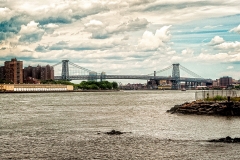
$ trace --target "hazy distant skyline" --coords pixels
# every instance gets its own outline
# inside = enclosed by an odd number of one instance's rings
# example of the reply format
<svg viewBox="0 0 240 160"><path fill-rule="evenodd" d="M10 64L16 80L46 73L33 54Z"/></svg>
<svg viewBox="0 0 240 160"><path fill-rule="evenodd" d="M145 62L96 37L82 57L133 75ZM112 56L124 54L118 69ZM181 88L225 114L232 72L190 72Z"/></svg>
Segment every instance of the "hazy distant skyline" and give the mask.
<svg viewBox="0 0 240 160"><path fill-rule="evenodd" d="M19 60L24 61L24 66L41 64L44 65L48 64L52 65L57 63L64 59L68 59L72 62L91 70L98 72L104 71L108 74L148 74L162 69L174 63L178 63L200 75L205 78L210 78L214 79L223 76L231 76L236 79L240 79L240 4L238 0L122 0L60 0L58 1L54 0L50 2L46 0L39 1L21 0L16 1L10 0L0 0L0 66L7 60L15 57Z"/></svg>

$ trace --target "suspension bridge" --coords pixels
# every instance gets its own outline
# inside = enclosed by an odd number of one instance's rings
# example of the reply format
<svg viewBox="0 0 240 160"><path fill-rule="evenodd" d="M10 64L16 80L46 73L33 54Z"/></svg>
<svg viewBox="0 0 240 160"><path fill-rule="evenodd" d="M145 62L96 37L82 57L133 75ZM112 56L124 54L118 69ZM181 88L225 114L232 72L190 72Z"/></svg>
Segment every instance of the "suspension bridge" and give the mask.
<svg viewBox="0 0 240 160"><path fill-rule="evenodd" d="M179 63L173 64L161 70L157 71L155 71L152 73L144 75L108 75L104 73L98 73L94 71L87 69L69 61L70 60L62 60L62 61L52 66L55 67L61 64L62 65L62 69L61 76L54 76L55 81L56 80L90 80L94 81L99 80L101 81L107 79L136 79L154 81L155 81L158 85L160 80L169 80L172 84L172 89L179 89L180 85L181 82L185 82L185 86L200 86L204 84L205 85L210 85L212 84L212 80L203 78L197 74L182 66ZM171 70L172 72L171 76L159 76L156 74L164 73L162 72ZM183 72L184 71L190 75L192 77L181 77L180 74L180 68ZM77 73L71 73L69 70L69 66L71 66L79 71L81 71Z"/></svg>

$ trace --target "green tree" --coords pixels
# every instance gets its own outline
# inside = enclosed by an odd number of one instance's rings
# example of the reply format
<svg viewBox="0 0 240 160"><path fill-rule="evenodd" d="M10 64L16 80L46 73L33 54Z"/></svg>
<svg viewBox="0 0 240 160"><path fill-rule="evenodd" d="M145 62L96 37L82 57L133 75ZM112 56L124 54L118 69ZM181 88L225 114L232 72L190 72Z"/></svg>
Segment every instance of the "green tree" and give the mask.
<svg viewBox="0 0 240 160"><path fill-rule="evenodd" d="M112 83L109 82L105 85L107 85L107 89L112 89L113 87Z"/></svg>
<svg viewBox="0 0 240 160"><path fill-rule="evenodd" d="M107 86L105 82L99 82L99 88L103 89L103 90L107 89Z"/></svg>
<svg viewBox="0 0 240 160"><path fill-rule="evenodd" d="M116 82L112 82L112 85L113 89L118 89L118 83Z"/></svg>
<svg viewBox="0 0 240 160"><path fill-rule="evenodd" d="M236 89L240 89L240 85L236 85L235 88Z"/></svg>
<svg viewBox="0 0 240 160"><path fill-rule="evenodd" d="M89 86L89 89L98 90L99 88L96 84L87 85Z"/></svg>
<svg viewBox="0 0 240 160"><path fill-rule="evenodd" d="M59 80L42 80L41 83L44 84L61 84L70 85L74 85L74 83L69 82L71 81Z"/></svg>

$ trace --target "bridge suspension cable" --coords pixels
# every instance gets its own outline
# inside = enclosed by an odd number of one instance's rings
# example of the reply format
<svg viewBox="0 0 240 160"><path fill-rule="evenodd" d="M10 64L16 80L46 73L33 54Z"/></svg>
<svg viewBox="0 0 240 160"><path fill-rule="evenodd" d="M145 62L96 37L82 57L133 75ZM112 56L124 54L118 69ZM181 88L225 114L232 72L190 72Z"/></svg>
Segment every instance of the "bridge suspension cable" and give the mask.
<svg viewBox="0 0 240 160"><path fill-rule="evenodd" d="M93 71L92 71L83 67L77 65L69 61L69 64L75 67L85 71L88 72L95 72Z"/></svg>
<svg viewBox="0 0 240 160"><path fill-rule="evenodd" d="M193 72L186 68L181 65L180 64L180 68L192 76L196 78L203 78L201 76Z"/></svg>
<svg viewBox="0 0 240 160"><path fill-rule="evenodd" d="M51 66L54 67L58 65L63 63L62 62L58 62L57 64Z"/></svg>
<svg viewBox="0 0 240 160"><path fill-rule="evenodd" d="M172 65L169 66L163 69L156 72L156 74L159 73L163 72L172 68ZM146 74L149 75L153 75L155 73L149 73L151 74Z"/></svg>

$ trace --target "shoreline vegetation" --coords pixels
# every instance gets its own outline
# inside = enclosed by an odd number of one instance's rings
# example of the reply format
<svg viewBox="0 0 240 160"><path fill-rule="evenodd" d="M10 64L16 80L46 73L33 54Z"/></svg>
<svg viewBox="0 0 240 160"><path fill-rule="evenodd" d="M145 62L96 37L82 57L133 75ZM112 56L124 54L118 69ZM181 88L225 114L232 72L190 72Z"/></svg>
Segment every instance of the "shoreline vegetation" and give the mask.
<svg viewBox="0 0 240 160"><path fill-rule="evenodd" d="M53 80L44 80L46 81L42 81L41 84L48 85L46 84L53 85L59 84L64 85L71 85L73 86L73 90L61 90L53 91L49 90L35 91L25 91L1 90L0 88L0 93L52 93L59 92L59 93L63 92L67 93L65 92L115 92L120 91L118 87L118 83L116 82L112 82L104 81L100 82L92 81L83 81L79 84L75 84L70 82L71 81L65 81L61 80L57 81Z"/></svg>
<svg viewBox="0 0 240 160"><path fill-rule="evenodd" d="M93 91L102 90L100 91L105 90L118 90L118 83L116 82L112 82L104 81L100 82L92 81L82 81L81 83L77 84L71 83L70 81L66 81L60 80L62 81L49 80L44 81L40 82L43 84L59 84L72 85L74 86L74 90L91 90L91 91L95 90Z"/></svg>
<svg viewBox="0 0 240 160"><path fill-rule="evenodd" d="M194 101L189 103L190 102L186 102L180 105L176 105L169 110L167 110L167 112L172 114L176 113L185 114L207 115L224 116L240 116L240 97L232 97L230 100L230 97L214 96L216 97L210 98L206 98L208 99Z"/></svg>

